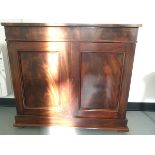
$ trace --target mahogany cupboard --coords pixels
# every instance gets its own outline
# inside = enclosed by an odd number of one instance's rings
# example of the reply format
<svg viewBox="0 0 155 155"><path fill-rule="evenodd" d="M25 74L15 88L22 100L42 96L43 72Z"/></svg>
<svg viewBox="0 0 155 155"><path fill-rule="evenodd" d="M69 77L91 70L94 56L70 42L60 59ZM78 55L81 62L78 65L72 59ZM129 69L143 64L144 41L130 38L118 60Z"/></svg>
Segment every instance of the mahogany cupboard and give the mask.
<svg viewBox="0 0 155 155"><path fill-rule="evenodd" d="M6 39L7 43L14 90L16 101L17 114L15 117L15 122L14 126L39 126L58 125L88 128L106 129L111 130L124 131L128 131L126 113L129 90L133 62L138 28L141 25L135 24L130 25L126 24L60 24L32 23L1 23L5 28Z"/></svg>

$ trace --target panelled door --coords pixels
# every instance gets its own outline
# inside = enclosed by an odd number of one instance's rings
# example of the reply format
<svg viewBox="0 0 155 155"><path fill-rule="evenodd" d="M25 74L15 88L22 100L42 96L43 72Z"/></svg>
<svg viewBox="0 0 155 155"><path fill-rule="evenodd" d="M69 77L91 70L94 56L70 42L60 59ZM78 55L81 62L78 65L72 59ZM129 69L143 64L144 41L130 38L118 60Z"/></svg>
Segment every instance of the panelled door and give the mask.
<svg viewBox="0 0 155 155"><path fill-rule="evenodd" d="M71 81L72 91L72 101L74 104L74 117L84 117L107 118L119 118L120 111L121 105L123 105L121 98L122 96L126 96L125 92L121 91L122 86L123 88L124 83L123 81L125 77L126 72L123 72L125 64L124 64L126 56L126 49L124 44L118 43L98 43L81 42L77 43L72 43L71 48L71 75L72 83Z"/></svg>
<svg viewBox="0 0 155 155"><path fill-rule="evenodd" d="M16 98L18 104L17 109L18 114L42 115L70 115L71 110L69 105L70 101L69 74L69 52L70 44L65 42L11 42L9 45L9 49L12 49L9 52L11 66L12 68L12 74L13 78L14 90Z"/></svg>
<svg viewBox="0 0 155 155"><path fill-rule="evenodd" d="M43 115L68 117L107 118L118 118L122 117L125 111L126 105L124 102L127 102L130 80L129 76L131 76L131 65L134 54L134 46L128 50L128 45L121 43L107 43L71 42L10 42L8 45L10 50L9 52L14 88L17 104L18 102L17 110L18 114L33 115Z"/></svg>

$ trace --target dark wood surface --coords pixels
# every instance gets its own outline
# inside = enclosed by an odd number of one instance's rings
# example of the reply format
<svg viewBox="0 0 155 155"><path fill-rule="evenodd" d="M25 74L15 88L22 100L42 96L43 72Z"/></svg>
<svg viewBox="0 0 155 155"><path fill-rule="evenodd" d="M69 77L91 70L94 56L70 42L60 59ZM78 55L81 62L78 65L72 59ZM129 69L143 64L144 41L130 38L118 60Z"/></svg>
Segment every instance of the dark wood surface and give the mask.
<svg viewBox="0 0 155 155"><path fill-rule="evenodd" d="M126 112L134 55L136 39L139 25L122 25L114 24L84 25L70 24L58 25L25 23L3 23L5 30L12 76L14 91L16 99L17 115L15 121L15 126L33 126L62 125L89 128L108 129L112 130L128 131L126 117Z"/></svg>
<svg viewBox="0 0 155 155"><path fill-rule="evenodd" d="M122 107L119 106L120 100L120 95L124 96L124 93L120 94L122 85L123 71L125 56L126 48L127 44L113 43L72 43L71 65L72 69L71 70L74 81L73 93L72 96L76 99L73 102L77 104L77 116L82 117L86 117L113 118L118 118L119 116L118 109Z"/></svg>
<svg viewBox="0 0 155 155"><path fill-rule="evenodd" d="M105 119L87 118L81 118L75 117L77 118L71 118L65 119L66 118L47 117L42 116L44 117L37 116L39 117L26 115L24 116L25 115L21 116L16 116L15 118L16 124L15 122L14 126L19 127L31 126L38 127L43 127L51 125L55 125L73 127L93 129L108 130L112 130L121 132L125 132L129 131L129 130L126 124L127 124L127 120L121 119Z"/></svg>
<svg viewBox="0 0 155 155"><path fill-rule="evenodd" d="M116 28L110 27L96 27L92 25L91 27L33 27L15 26L17 27L9 26L5 27L5 33L7 37L6 40L9 41L65 41L70 42L68 41L75 42L79 41L82 42L116 42L127 43L131 42L132 43L136 42L138 29L137 27L130 28L128 27L114 27Z"/></svg>

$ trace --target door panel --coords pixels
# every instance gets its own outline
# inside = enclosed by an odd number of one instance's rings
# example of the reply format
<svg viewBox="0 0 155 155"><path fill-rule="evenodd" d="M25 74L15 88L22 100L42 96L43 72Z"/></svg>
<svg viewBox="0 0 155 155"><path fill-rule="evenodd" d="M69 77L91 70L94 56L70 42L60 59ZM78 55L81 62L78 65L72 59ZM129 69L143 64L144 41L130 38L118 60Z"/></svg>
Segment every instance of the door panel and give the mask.
<svg viewBox="0 0 155 155"><path fill-rule="evenodd" d="M12 56L13 62L15 62L13 71L19 74L19 78L15 79L16 81L15 88L20 87L22 94L20 94L21 98L17 101L21 106L24 114L41 115L68 115L71 110L70 110L68 105L70 97L69 74L69 43L61 42L62 43L56 42L23 42L17 42L19 43L14 43L12 52ZM15 94L17 98L18 98L18 94ZM22 83L18 83L19 80Z"/></svg>
<svg viewBox="0 0 155 155"><path fill-rule="evenodd" d="M83 53L81 55L81 108L96 109L104 109L117 110L118 102L117 103L118 96L118 92L120 85L122 70L123 57L123 53L108 53L89 51L91 52Z"/></svg>
<svg viewBox="0 0 155 155"><path fill-rule="evenodd" d="M123 74L123 70L125 55L125 49L123 44L113 43L72 43L72 51L71 66L74 66L78 69L72 69L72 75L74 82L72 85L75 91L73 93L74 99L74 103L76 103L76 109L74 112L75 116L80 117L92 117L115 118L119 117L118 111L119 107L119 101L120 91L122 80Z"/></svg>
<svg viewBox="0 0 155 155"><path fill-rule="evenodd" d="M31 51L27 52L21 51L19 55L21 63L21 68L23 80L24 93L25 103L24 101L25 106L29 108L46 107L55 107L59 106L59 94L60 78L59 67L60 69L59 62L59 52L55 52L39 51L41 52Z"/></svg>

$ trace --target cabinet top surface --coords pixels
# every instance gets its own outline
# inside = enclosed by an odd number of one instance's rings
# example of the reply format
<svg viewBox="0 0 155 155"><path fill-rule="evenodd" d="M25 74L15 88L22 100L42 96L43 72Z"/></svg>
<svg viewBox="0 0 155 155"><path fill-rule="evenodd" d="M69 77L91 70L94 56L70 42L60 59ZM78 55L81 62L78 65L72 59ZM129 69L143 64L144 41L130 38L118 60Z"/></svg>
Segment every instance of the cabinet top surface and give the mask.
<svg viewBox="0 0 155 155"><path fill-rule="evenodd" d="M31 27L35 26L36 28L36 26L51 27L132 27L130 28L135 27L140 27L143 25L139 24L100 24L84 23L1 23L2 26L33 26Z"/></svg>

